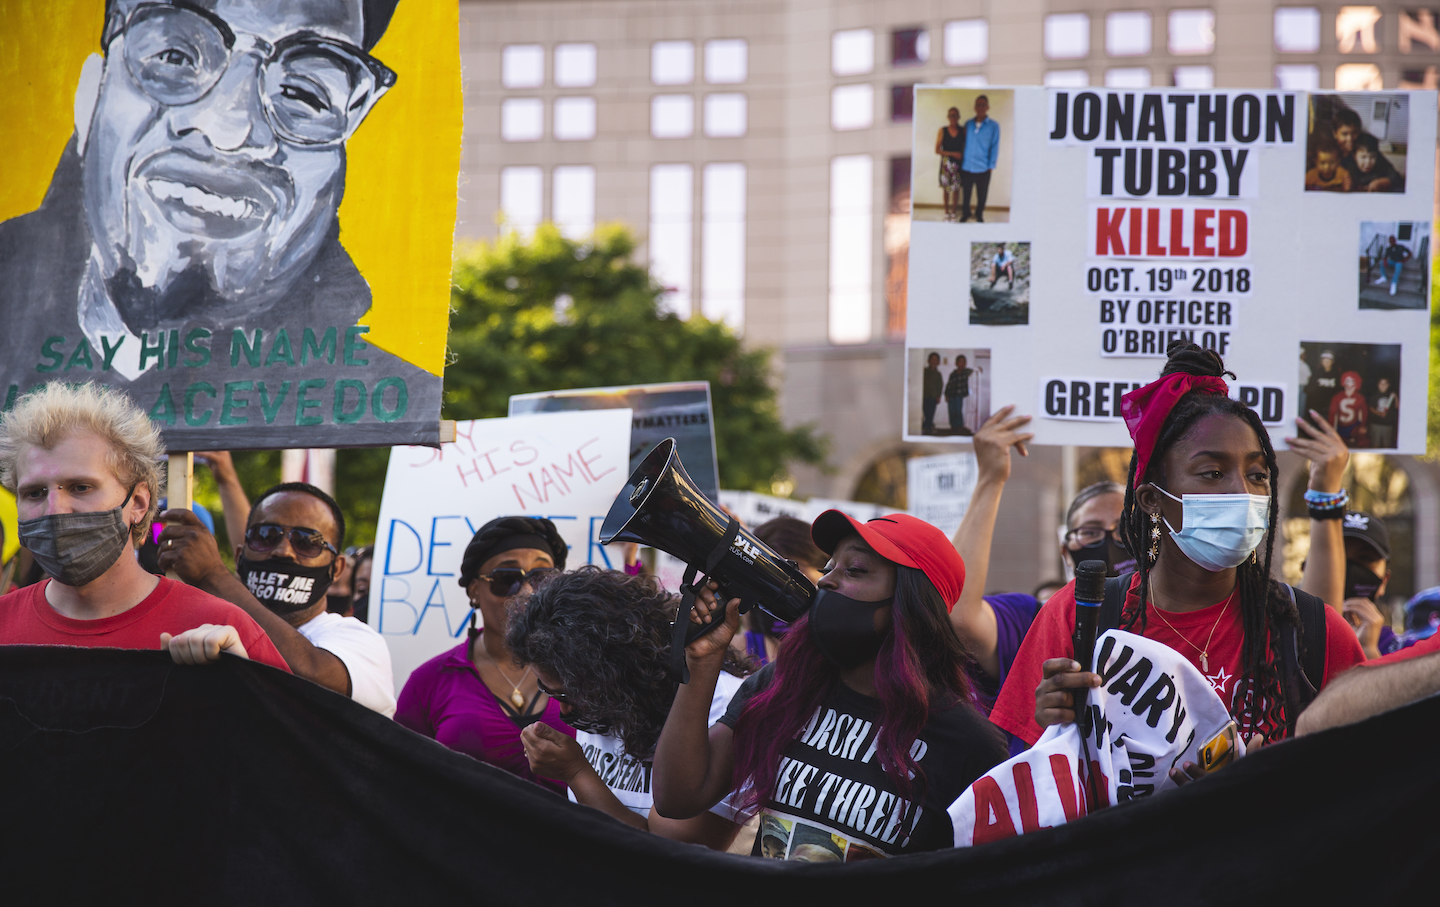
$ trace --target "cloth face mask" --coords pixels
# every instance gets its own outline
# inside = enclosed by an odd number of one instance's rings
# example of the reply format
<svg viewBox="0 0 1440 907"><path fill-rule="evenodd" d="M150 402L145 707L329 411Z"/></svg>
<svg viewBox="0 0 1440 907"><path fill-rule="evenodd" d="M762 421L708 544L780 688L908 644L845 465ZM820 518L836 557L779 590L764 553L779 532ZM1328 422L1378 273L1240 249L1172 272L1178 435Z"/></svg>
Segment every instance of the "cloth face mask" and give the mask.
<svg viewBox="0 0 1440 907"><path fill-rule="evenodd" d="M1345 599L1360 597L1375 602L1378 590L1384 579L1356 561L1346 561L1345 595Z"/></svg>
<svg viewBox="0 0 1440 907"><path fill-rule="evenodd" d="M237 572L251 594L270 610L281 617L299 612L324 599L331 582L331 564L309 567L303 566L291 560L271 558L257 561L250 560L242 554L237 561Z"/></svg>
<svg viewBox="0 0 1440 907"><path fill-rule="evenodd" d="M809 612L809 629L811 640L830 663L839 669L844 670L856 667L875 657L889 631L875 631L874 616L879 609L893 604L893 597L882 601L866 602L854 600L828 589L820 589Z"/></svg>
<svg viewBox="0 0 1440 907"><path fill-rule="evenodd" d="M1068 578L1073 579L1074 566L1089 560L1103 560L1106 565L1106 577L1115 577L1125 572L1134 570L1137 565L1136 559L1128 553L1124 547L1114 540L1113 534L1107 533L1106 537L1096 544L1075 549L1065 549L1070 558L1066 564Z"/></svg>
<svg viewBox="0 0 1440 907"><path fill-rule="evenodd" d="M131 538L131 525L124 520L124 511L133 495L133 486L123 503L112 511L52 514L18 522L19 542L28 550L47 575L64 585L78 587L86 585L98 578L117 562Z"/></svg>
<svg viewBox="0 0 1440 907"><path fill-rule="evenodd" d="M1181 503L1183 528L1177 532L1162 516L1171 538L1179 549L1196 564L1213 573L1236 567L1245 561L1257 548L1268 527L1269 497L1245 493L1231 494L1187 494L1179 498L1156 485L1157 490L1171 499Z"/></svg>

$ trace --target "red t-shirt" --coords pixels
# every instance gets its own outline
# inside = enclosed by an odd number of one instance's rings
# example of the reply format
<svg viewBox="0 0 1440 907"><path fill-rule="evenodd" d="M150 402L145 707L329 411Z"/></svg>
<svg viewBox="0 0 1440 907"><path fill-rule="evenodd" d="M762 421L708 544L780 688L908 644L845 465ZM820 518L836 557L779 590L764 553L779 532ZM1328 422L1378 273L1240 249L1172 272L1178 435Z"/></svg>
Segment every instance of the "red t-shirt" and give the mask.
<svg viewBox="0 0 1440 907"><path fill-rule="evenodd" d="M206 623L235 626L250 659L287 671L291 670L262 628L241 608L198 589L161 576L155 590L137 605L112 617L81 621L60 614L46 602L44 591L51 580L47 579L0 597L0 645L54 645L140 649L159 649L161 633L179 634Z"/></svg>
<svg viewBox="0 0 1440 907"><path fill-rule="evenodd" d="M1363 666L1372 667L1394 663L1430 654L1440 650L1440 632L1420 641L1409 647L1399 650L1375 660L1365 662Z"/></svg>
<svg viewBox="0 0 1440 907"><path fill-rule="evenodd" d="M1241 725L1241 733L1252 734L1246 715L1233 704L1237 676L1242 673L1243 625L1238 608L1238 590L1225 600L1193 612L1177 613L1148 608L1143 636L1163 643L1184 655L1207 679ZM1073 657L1075 600L1073 581L1057 592L1040 610L1020 649L991 714L991 720L1001 728L1033 745L1043 731L1035 720L1035 691L1043 679L1042 663L1049 658ZM1347 669L1366 660L1354 631L1334 607L1325 607L1327 649L1322 686ZM1138 573L1128 595L1127 608L1138 604ZM1206 651L1208 668L1202 667L1201 650Z"/></svg>

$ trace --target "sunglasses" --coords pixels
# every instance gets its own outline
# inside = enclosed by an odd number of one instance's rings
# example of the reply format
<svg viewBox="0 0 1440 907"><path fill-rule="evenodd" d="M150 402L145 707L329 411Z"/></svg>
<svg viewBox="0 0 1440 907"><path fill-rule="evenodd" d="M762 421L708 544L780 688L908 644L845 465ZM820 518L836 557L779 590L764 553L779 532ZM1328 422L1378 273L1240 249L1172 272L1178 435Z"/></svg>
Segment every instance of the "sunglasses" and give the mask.
<svg viewBox="0 0 1440 907"><path fill-rule="evenodd" d="M309 558L317 557L327 550L333 554L339 555L338 549L327 541L319 531L303 527L289 527L271 523L260 523L248 528L245 535L245 541L252 550L262 553L273 552L287 536L291 548L297 556Z"/></svg>
<svg viewBox="0 0 1440 907"><path fill-rule="evenodd" d="M481 575L476 578L489 582L489 590L494 596L506 598L516 595L524 585L535 586L542 578L558 571L553 568L543 567L533 569L527 572L519 568L497 568L488 576Z"/></svg>

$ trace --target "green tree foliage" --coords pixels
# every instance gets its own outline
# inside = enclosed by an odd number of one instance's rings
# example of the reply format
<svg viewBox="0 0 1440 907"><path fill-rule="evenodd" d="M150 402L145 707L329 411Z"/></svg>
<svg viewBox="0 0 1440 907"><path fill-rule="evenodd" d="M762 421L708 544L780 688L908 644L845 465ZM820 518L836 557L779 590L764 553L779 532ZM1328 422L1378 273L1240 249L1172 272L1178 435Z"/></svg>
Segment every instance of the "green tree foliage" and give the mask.
<svg viewBox="0 0 1440 907"><path fill-rule="evenodd" d="M449 344L454 359L445 372L444 417L458 420L506 415L511 394L558 389L699 380L711 382L721 486L766 491L788 476L787 461L823 464L826 444L810 425L787 430L781 423L770 372L770 350L746 347L726 325L697 316L684 320L660 310L661 289L645 268L631 262L636 243L632 234L621 226L602 226L584 243L568 239L547 223L527 242L511 234L493 243L479 243L458 259L453 274L453 308Z"/></svg>

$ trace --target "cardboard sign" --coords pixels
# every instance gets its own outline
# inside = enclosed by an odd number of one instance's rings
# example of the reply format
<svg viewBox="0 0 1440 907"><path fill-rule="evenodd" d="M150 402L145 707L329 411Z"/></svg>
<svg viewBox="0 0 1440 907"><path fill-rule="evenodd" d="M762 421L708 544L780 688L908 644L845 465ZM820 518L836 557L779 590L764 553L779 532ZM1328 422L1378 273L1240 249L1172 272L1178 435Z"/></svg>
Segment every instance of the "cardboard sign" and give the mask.
<svg viewBox="0 0 1440 907"><path fill-rule="evenodd" d="M978 477L977 460L972 452L910 458L907 462L907 493L909 513L939 528L949 537L957 530L968 508Z"/></svg>
<svg viewBox="0 0 1440 907"><path fill-rule="evenodd" d="M94 381L126 389L160 426L171 450L368 446L436 442L451 288L449 284L461 126L458 17L454 4L401 3L388 21L364 21L384 6L367 5L343 25L316 4L299 3L194 5L48 0L9 18L0 69L28 75L0 97L11 153L0 194L0 306L7 328L0 340L0 395L7 410L24 391L50 381ZM190 54L183 65L154 51L181 46ZM259 70L255 77L232 77L242 62ZM248 49L278 48L261 60Z"/></svg>
<svg viewBox="0 0 1440 907"><path fill-rule="evenodd" d="M997 766L974 783L949 807L957 846L977 845L1064 823L1107 806L1160 793L1177 785L1169 779L1169 769L1191 761L1207 771L1218 770L1246 753L1228 711L1209 680L1184 657L1166 645L1121 630L1109 630L1097 640L1094 670L1104 676L1105 684L1088 695L1092 729L1084 739L1076 724L1050 726L1030 750Z"/></svg>
<svg viewBox="0 0 1440 907"><path fill-rule="evenodd" d="M1170 344L1183 339L1218 352L1235 375L1230 395L1255 410L1280 448L1299 411L1314 410L1334 425L1352 448L1424 453L1428 393L1431 226L1436 128L1436 93L1396 91L1353 93L1228 89L984 88L919 87L915 104L903 434L906 439L962 442L1001 404L1034 414L1035 443L1128 447L1119 401L1125 393L1157 378Z"/></svg>
<svg viewBox="0 0 1440 907"><path fill-rule="evenodd" d="M397 447L392 451L378 522L369 613L370 624L385 636L390 648L397 692L415 667L463 641L470 610L468 595L457 583L464 551L475 531L493 518L513 515L550 518L569 546L566 568L589 564L620 568L619 555L599 544L598 533L612 502L628 478L629 410L613 410L522 416L457 423L457 440L439 448Z"/></svg>
<svg viewBox="0 0 1440 907"><path fill-rule="evenodd" d="M713 413L708 382L677 382L675 383L551 391L511 396L509 412L511 416L529 413L628 408L633 412L629 475L655 446L668 438L675 438L680 459L687 473L702 492L714 502L720 499L717 457L715 450Z"/></svg>

